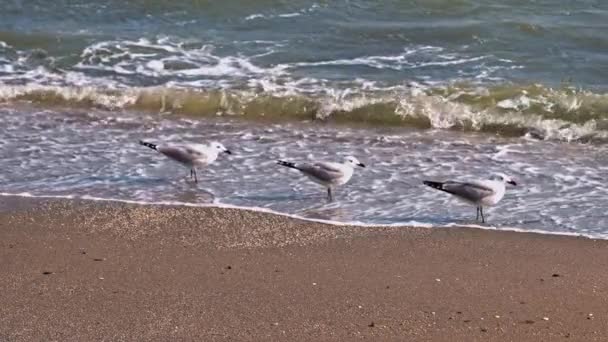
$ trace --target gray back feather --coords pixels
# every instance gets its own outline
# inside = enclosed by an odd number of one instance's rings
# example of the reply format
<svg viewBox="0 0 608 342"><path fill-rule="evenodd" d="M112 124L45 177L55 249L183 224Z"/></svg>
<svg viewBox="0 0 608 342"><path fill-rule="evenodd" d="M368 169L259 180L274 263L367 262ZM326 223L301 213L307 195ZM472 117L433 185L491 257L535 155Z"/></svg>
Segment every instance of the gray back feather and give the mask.
<svg viewBox="0 0 608 342"><path fill-rule="evenodd" d="M344 176L343 172L339 169L335 167L328 163L319 162L314 164L299 164L295 166L303 173L318 179L325 182L331 182Z"/></svg>
<svg viewBox="0 0 608 342"><path fill-rule="evenodd" d="M471 183L464 183L460 182L448 181L443 184L442 189L447 192L455 195L472 202L478 202L483 198L494 194L494 190L488 187L481 184Z"/></svg>
<svg viewBox="0 0 608 342"><path fill-rule="evenodd" d="M174 147L171 146L167 147L159 147L157 150L169 158L178 162L189 166L192 165L195 159L202 157L202 153L198 151L188 148L178 147Z"/></svg>

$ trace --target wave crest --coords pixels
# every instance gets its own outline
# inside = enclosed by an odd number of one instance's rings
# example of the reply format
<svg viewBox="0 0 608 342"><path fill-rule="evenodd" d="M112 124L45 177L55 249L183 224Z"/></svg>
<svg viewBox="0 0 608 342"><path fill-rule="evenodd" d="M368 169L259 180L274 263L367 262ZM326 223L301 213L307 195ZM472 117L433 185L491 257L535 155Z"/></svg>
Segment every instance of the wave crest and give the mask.
<svg viewBox="0 0 608 342"><path fill-rule="evenodd" d="M553 89L538 85L517 86L513 85L502 85L489 88L462 84L443 87L423 87L415 84L387 89L367 89L325 90L317 94L306 94L293 91L269 90L203 90L163 87L129 88L103 88L92 86L58 86L29 84L31 85L0 85L0 101L7 102L23 101L43 106L58 106L72 108L100 108L106 110L131 110L147 112L163 112L196 117L227 115L258 119L283 120L315 120L333 122L412 127L426 129L446 129L494 133L507 136L527 136L538 139L547 139L567 141L608 141L608 95L568 88Z"/></svg>

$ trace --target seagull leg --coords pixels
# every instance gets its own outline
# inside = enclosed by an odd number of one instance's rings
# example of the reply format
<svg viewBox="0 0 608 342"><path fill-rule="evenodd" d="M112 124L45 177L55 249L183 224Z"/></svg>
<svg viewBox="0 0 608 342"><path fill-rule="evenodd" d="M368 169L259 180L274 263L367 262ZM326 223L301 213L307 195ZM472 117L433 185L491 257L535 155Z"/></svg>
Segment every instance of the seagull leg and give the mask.
<svg viewBox="0 0 608 342"><path fill-rule="evenodd" d="M485 223L485 218L483 212L483 208L481 205L479 208L482 220L482 223Z"/></svg>
<svg viewBox="0 0 608 342"><path fill-rule="evenodd" d="M477 221L479 220L480 208L478 205L476 208L476 221Z"/></svg>
<svg viewBox="0 0 608 342"><path fill-rule="evenodd" d="M333 201L332 190L331 192L331 187L328 187L327 190L328 197L328 201L331 201L329 202Z"/></svg>
<svg viewBox="0 0 608 342"><path fill-rule="evenodd" d="M194 177L194 175L192 167L190 170L190 173L191 181Z"/></svg>
<svg viewBox="0 0 608 342"><path fill-rule="evenodd" d="M195 183L198 183L196 171L197 170L193 168L191 169L194 176L194 179Z"/></svg>

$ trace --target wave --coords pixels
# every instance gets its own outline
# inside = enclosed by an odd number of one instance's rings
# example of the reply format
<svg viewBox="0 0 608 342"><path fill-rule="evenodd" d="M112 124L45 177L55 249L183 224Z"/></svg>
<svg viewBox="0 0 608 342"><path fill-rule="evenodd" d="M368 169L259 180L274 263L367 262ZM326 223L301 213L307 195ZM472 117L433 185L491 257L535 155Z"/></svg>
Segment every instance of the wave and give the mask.
<svg viewBox="0 0 608 342"><path fill-rule="evenodd" d="M229 116L265 120L309 120L342 123L412 127L422 129L444 129L493 133L505 136L523 136L544 140L591 142L608 142L608 95L566 87L555 89L539 85L499 85L490 87L462 84L444 86L426 87L416 84L381 89L369 85L341 90L322 89L314 93L299 92L292 87L265 87L266 89L241 90L233 89L202 90L176 87L134 87L62 86L33 84L23 85L6 85L0 85L0 101L6 103L24 102L46 107L138 111L151 113L160 112L194 117Z"/></svg>

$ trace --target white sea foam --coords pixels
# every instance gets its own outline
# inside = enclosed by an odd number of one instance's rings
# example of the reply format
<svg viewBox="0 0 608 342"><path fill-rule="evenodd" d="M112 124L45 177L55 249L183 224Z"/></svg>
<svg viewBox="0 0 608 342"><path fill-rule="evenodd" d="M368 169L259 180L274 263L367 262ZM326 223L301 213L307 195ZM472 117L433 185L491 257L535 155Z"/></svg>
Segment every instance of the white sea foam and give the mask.
<svg viewBox="0 0 608 342"><path fill-rule="evenodd" d="M82 61L75 66L83 70L97 70L117 73L123 75L129 75L138 74L152 77L167 76L192 78L201 76L214 77L222 76L231 78L263 74L272 75L281 75L282 67L265 68L257 66L251 62L250 57L238 56L223 56L213 55L213 46L197 44L189 46L180 41L174 41L164 36L154 42L147 39L142 39L135 41L107 41L94 44L84 49L81 55ZM265 52L257 57L272 53L271 49ZM136 52L142 49L153 52L149 53ZM174 65L180 66L175 69Z"/></svg>
<svg viewBox="0 0 608 342"><path fill-rule="evenodd" d="M464 129L472 131L506 132L535 139L568 141L608 141L608 131L602 119L602 109L607 106L608 96L579 90L553 89L539 85L523 86L520 92L497 89L475 83L463 87L425 77L397 84L375 78L376 70L370 76L336 80L321 78L326 67L346 68L364 66L375 69L380 73L390 69L396 71L417 68L450 68L456 65L472 65L461 75L464 79L486 75L474 82L483 82L493 75L517 66L514 62L489 55L476 56L442 47L426 45L408 45L392 53L327 60L297 61L286 63L260 62L266 57L290 48L289 41L249 40L234 44L254 50L248 55L240 52L233 55L220 54L214 45L193 39L187 40L159 35L159 37L96 42L83 49L78 62L72 67L61 70L45 65L30 66L27 61L31 51L13 51L17 59L9 54L0 64L0 101L16 99L54 102L59 101L65 106L87 104L108 109L132 108L145 95L149 104L154 102L154 91L158 90L160 112L183 109L180 97L165 96L176 89L202 91L223 89L221 103L211 108L219 115L241 115L260 98L283 100L286 104L293 98L307 105L303 111L316 110L310 117L324 120L340 114L342 119L359 110L365 113L376 105L391 112L370 113L398 122L391 114L411 125L442 129ZM577 119L591 114L592 118L582 122ZM291 108L284 115L300 110ZM266 108L281 108L270 103ZM151 106L141 106L148 111Z"/></svg>
<svg viewBox="0 0 608 342"><path fill-rule="evenodd" d="M420 175L433 179L443 179L465 172L471 177L487 175L489 169L505 171L522 185L508 193L500 204L500 210L488 212L490 224L505 227L603 235L608 219L600 209L608 197L601 175L607 171L600 163L606 146L572 145L442 131L391 131L318 125L262 124L184 119L173 119L169 116L143 116L137 114L87 111L66 114L51 110L29 113L16 108L3 115L4 124L0 131L4 137L0 143L0 160L5 171L0 176L5 193L29 192L33 194L85 196L93 194L97 197L123 199L143 202L200 203L226 203L240 207L259 207L303 217L351 223L380 224L407 224L413 222L442 226L452 222L467 224L472 214L469 207L422 189ZM356 174L344 188L335 192L336 204L328 205L322 201L324 197L314 184L280 173L269 182L267 175L276 171L275 159L287 154L297 160L325 160L346 155L356 155L370 167ZM152 153L142 153L137 140L153 136L156 142L202 142L219 139L236 153L219 161L215 168L199 172L199 186L194 187L178 172L179 168ZM438 207L451 209L437 212Z"/></svg>
<svg viewBox="0 0 608 342"><path fill-rule="evenodd" d="M541 115L517 109L507 115L495 108L481 108L475 103L469 104L459 101L459 96L471 96L475 93L453 93L447 96L418 87L402 86L384 90L373 82L358 80L359 85L340 89L325 87L315 79L306 79L278 84L270 78L262 78L248 82L249 90L221 92L218 114L242 115L250 102L258 101L260 95L269 95L268 102L283 98L287 104L293 96L315 103L315 118L325 120L336 114L348 119L348 114L380 104L394 113L378 111L377 115L393 115L407 122L413 122L439 129L464 129L472 131L491 131L508 132L513 129L514 134L527 136L534 140L579 141L579 140L608 141L608 130L593 119L580 123ZM172 82L169 87L127 87L111 79L91 79L81 72L67 72L63 76L55 75L46 79L45 84L30 82L26 85L0 85L0 101L9 101L15 99L42 101L49 99L53 101L61 100L64 104L80 106L86 104L96 107L118 110L136 106L141 98L156 99L162 103L158 110L162 112L181 108L181 97L177 89L190 89L196 86L222 85L214 80L201 80L189 82ZM214 72L224 74L236 69L231 65L227 64L208 70L197 69L194 75L200 72L210 74ZM46 70L38 69L22 75L30 80L46 76ZM250 72L265 72L242 66L238 69ZM202 92L199 101L208 101ZM72 86L63 86L68 81ZM160 64L152 67L160 69Z"/></svg>
<svg viewBox="0 0 608 342"><path fill-rule="evenodd" d="M294 12L274 14L266 14L258 13L252 14L244 18L247 21L261 19L269 20L275 18L289 18L301 16L308 14L306 13L311 13L321 8L320 4L314 3L312 5L306 8L303 8L298 11Z"/></svg>
<svg viewBox="0 0 608 342"><path fill-rule="evenodd" d="M300 16L302 15L302 13L296 12L292 13L287 13L276 15L279 17L284 18L288 18Z"/></svg>
<svg viewBox="0 0 608 342"><path fill-rule="evenodd" d="M248 16L244 19L247 20L252 20L261 18L265 18L266 16L262 14L253 14Z"/></svg>
<svg viewBox="0 0 608 342"><path fill-rule="evenodd" d="M379 69L403 70L408 69L424 68L434 66L450 66L478 62L493 57L488 55L467 57L445 52L443 48L424 45L405 48L401 53L393 55L375 55L363 56L347 59L341 59L310 62L298 62L287 66L292 67L338 66L354 66L359 65ZM505 69L509 65L507 62L500 62L505 64Z"/></svg>

